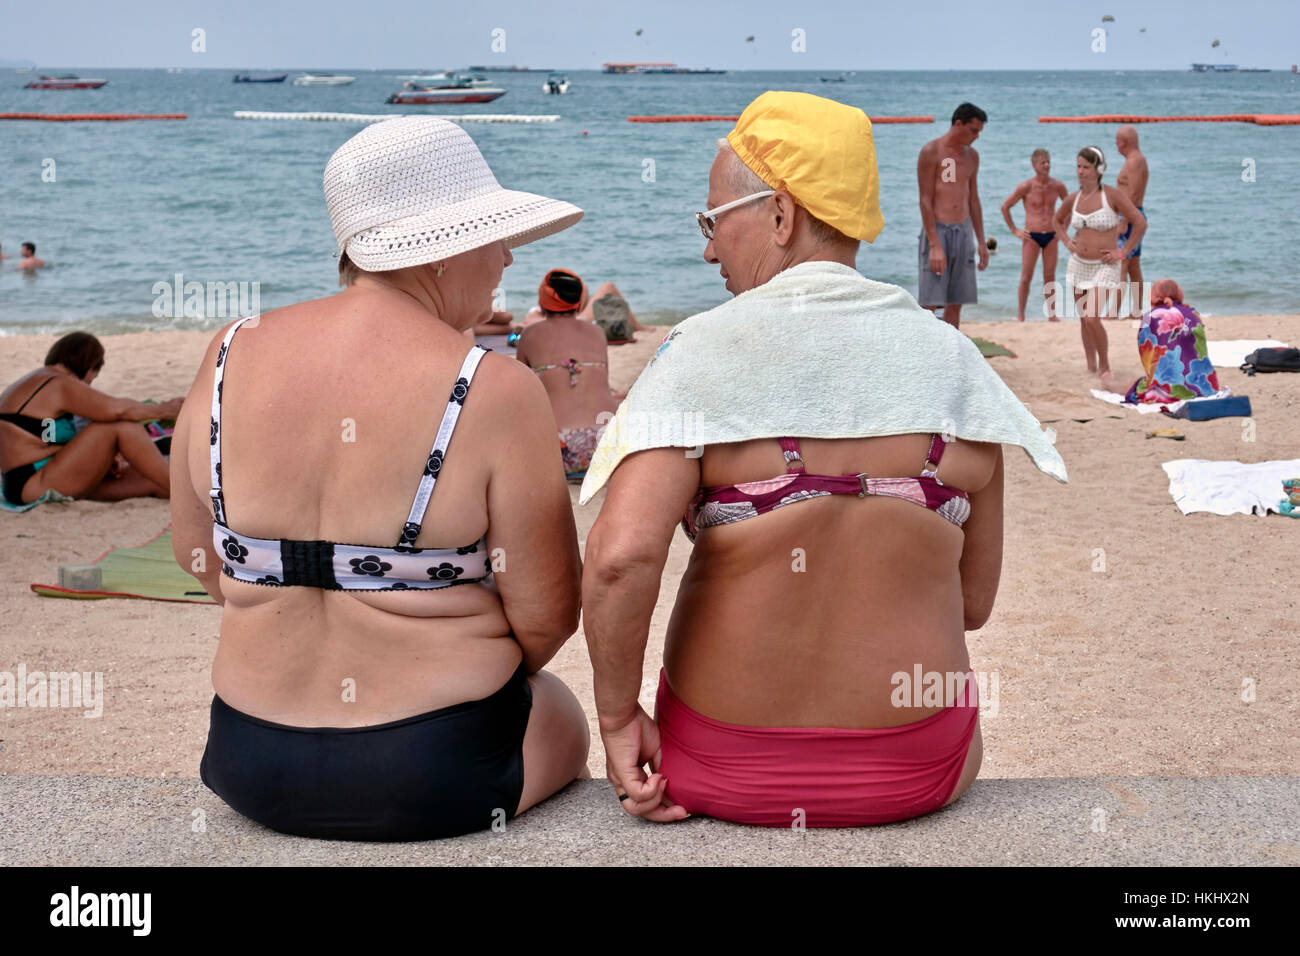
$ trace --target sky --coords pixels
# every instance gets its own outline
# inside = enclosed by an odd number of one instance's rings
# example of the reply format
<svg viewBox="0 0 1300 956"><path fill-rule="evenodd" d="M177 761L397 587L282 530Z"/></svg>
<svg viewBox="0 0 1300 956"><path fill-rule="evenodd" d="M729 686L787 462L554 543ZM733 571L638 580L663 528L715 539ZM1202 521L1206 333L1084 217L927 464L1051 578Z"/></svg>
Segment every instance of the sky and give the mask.
<svg viewBox="0 0 1300 956"><path fill-rule="evenodd" d="M783 0L711 3L706 0L454 0L59 0L55 3L0 0L0 61L30 61L42 67L323 68L461 68L473 64L517 64L540 68L597 69L605 61L671 61L683 66L736 70L915 69L993 70L1184 69L1193 61L1288 69L1300 59L1300 3L1295 0L1078 0L963 0ZM1104 51L1094 51L1096 28L1106 29ZM203 51L195 51L194 30L202 30Z"/></svg>

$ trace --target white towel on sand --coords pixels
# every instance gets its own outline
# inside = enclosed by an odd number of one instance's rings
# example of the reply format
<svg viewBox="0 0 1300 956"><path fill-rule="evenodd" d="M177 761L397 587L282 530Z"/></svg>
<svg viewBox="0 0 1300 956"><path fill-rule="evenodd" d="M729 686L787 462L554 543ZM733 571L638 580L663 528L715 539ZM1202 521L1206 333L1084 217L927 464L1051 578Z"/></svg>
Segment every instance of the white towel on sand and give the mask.
<svg viewBox="0 0 1300 956"><path fill-rule="evenodd" d="M1285 494L1281 481L1300 477L1300 459L1278 460L1247 464L1236 461L1220 461L1189 459L1180 459L1163 463L1163 467L1170 479L1169 492L1182 513L1205 512L1222 515L1280 512L1279 505Z"/></svg>
<svg viewBox="0 0 1300 956"><path fill-rule="evenodd" d="M763 285L675 326L637 380L603 433L581 489L580 504L587 504L628 454L654 448L699 446L785 436L830 439L940 432L965 440L1020 445L1042 471L1065 483L1066 465L1037 420L991 368L971 339L922 309L902 287L866 279L849 266L827 262L805 262L784 271Z"/></svg>
<svg viewBox="0 0 1300 956"><path fill-rule="evenodd" d="M1189 402L1195 402L1211 400L1229 397L1232 393L1230 388L1224 387L1213 395L1167 403L1134 403L1125 401L1125 396L1119 393L1094 389L1090 390L1091 394L1099 400L1144 414L1157 413L1167 409L1169 414L1175 417L1185 417L1178 414Z"/></svg>
<svg viewBox="0 0 1300 956"><path fill-rule="evenodd" d="M1286 347L1287 343L1275 340L1229 340L1207 341L1207 353L1213 366L1220 367L1239 368L1244 362L1247 355L1258 349L1273 347Z"/></svg>

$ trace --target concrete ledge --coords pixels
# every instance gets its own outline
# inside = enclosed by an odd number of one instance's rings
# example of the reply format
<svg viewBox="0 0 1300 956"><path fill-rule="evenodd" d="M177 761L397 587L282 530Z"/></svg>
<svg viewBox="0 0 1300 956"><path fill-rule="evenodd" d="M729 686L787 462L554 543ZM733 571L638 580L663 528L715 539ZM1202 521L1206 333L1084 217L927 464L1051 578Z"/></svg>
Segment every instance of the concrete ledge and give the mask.
<svg viewBox="0 0 1300 956"><path fill-rule="evenodd" d="M605 780L579 781L509 824L502 834L487 832L449 840L406 844L364 844L295 838L269 831L236 814L197 780L45 775L0 775L0 865L973 865L1300 865L1300 777L980 779L955 805L930 816L893 825L848 830L754 829L699 817L674 825L653 825L626 816Z"/></svg>

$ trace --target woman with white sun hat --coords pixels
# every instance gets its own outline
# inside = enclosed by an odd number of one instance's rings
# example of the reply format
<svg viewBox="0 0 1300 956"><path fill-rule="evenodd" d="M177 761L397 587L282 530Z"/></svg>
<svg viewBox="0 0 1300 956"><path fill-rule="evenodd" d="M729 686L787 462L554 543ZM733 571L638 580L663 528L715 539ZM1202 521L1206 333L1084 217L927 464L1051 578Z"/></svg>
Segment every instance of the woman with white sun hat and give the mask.
<svg viewBox="0 0 1300 956"><path fill-rule="evenodd" d="M556 424L543 387L521 363L469 344L462 333L487 317L512 248L572 226L584 213L568 203L501 187L468 134L452 123L429 117L401 117L369 126L342 145L325 166L325 196L340 254L341 293L232 323L213 339L177 424L171 467L173 542L177 558L224 608L212 674L215 692L201 778L234 809L272 829L318 837L370 840L430 839L496 826L586 773L588 721L570 689L542 669L578 627L580 558L567 487L555 445Z"/></svg>

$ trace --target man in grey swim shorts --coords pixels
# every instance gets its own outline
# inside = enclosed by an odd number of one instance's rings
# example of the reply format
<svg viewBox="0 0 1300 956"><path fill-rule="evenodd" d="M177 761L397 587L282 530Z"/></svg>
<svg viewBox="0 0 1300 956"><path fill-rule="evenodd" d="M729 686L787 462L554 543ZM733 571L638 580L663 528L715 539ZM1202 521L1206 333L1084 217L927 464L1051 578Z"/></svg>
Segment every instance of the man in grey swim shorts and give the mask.
<svg viewBox="0 0 1300 956"><path fill-rule="evenodd" d="M922 223L918 255L919 285L917 299L921 306L932 310L943 307L943 319L957 328L962 304L977 302L976 271L987 267L988 256L983 229L982 211L977 190L979 155L971 146L988 120L984 111L969 103L963 103L954 112L950 129L942 136L925 144L918 157L917 168Z"/></svg>

